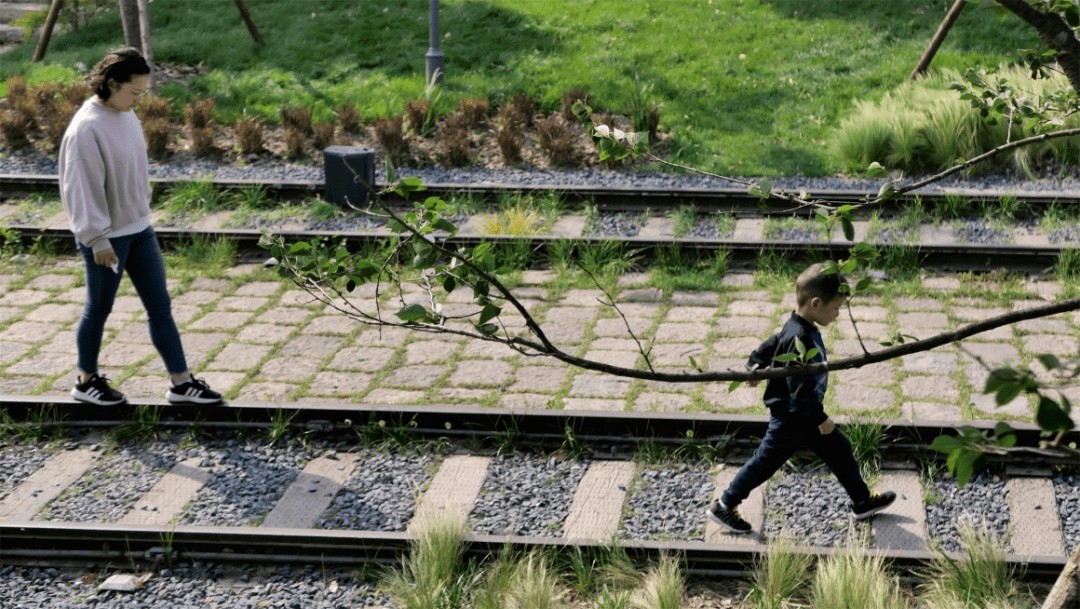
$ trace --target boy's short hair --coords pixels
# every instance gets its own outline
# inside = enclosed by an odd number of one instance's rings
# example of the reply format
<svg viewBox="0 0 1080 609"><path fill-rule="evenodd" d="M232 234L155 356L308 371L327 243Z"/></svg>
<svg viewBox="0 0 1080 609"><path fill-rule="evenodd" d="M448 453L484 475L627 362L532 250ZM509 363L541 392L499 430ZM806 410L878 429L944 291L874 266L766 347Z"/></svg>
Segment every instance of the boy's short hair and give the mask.
<svg viewBox="0 0 1080 609"><path fill-rule="evenodd" d="M798 306L803 306L816 297L821 299L825 303L829 303L840 294L840 287L845 281L844 277L838 272L828 273L823 273L824 263L816 263L805 270L799 275L796 281L796 298Z"/></svg>

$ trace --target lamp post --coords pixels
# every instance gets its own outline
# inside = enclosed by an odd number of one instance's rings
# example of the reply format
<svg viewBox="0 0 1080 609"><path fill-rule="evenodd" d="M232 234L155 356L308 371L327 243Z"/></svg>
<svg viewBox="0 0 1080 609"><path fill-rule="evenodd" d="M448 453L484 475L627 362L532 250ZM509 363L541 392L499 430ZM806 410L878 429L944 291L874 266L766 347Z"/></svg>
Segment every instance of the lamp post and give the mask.
<svg viewBox="0 0 1080 609"><path fill-rule="evenodd" d="M432 83L434 78L434 83L441 83L444 75L444 56L439 47L439 43L438 0L429 0L430 7L429 30L429 49L426 54L426 83Z"/></svg>

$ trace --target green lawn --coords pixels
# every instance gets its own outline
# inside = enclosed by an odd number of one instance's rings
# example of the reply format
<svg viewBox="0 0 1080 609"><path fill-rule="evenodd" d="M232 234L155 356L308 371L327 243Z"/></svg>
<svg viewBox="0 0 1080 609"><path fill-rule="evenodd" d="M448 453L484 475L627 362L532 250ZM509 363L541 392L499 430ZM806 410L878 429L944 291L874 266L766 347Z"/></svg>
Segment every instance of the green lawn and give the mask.
<svg viewBox="0 0 1080 609"><path fill-rule="evenodd" d="M450 110L461 97L487 96L496 102L522 90L540 99L543 109L556 109L562 94L575 86L589 91L594 107L625 113L631 102L635 83L652 85L650 100L663 103L662 130L672 133L670 155L673 160L737 175L827 175L844 167L831 144L837 124L851 111L854 99L877 99L904 81L949 7L951 0L553 0L442 0L440 18L447 72L441 109ZM343 101L355 102L367 118L401 112L405 101L424 94L424 55L428 47L427 0L247 0L267 45L256 48L231 2L220 0L156 0L151 5L155 59L169 63L205 64L215 71L193 82L190 90L170 85L162 93L181 99L201 94L217 96L216 120L230 123L246 109L276 119L282 105L299 104L312 107L318 120ZM983 9L973 2L965 11L933 63L935 68L1010 61L1016 48L1037 46L1033 32L1014 18ZM43 64L29 65L30 47L0 55L0 78L25 73L32 82L76 77L76 61L92 66L108 48L123 43L119 15L115 11L74 33L55 37Z"/></svg>

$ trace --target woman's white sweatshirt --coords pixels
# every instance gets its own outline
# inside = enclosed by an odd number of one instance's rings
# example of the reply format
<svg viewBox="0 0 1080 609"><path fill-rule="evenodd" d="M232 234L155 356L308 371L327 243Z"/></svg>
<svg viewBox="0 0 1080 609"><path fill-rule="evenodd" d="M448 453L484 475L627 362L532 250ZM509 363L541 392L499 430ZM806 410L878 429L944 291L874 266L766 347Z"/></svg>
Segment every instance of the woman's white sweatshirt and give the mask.
<svg viewBox="0 0 1080 609"><path fill-rule="evenodd" d="M59 150L58 164L61 196L64 207L69 216L71 229L80 243L96 252L113 249L108 237L138 233L150 226L150 208L151 190L149 182L147 153L140 121L133 111L120 112L104 105L96 95L86 101L76 113L66 131Z"/></svg>

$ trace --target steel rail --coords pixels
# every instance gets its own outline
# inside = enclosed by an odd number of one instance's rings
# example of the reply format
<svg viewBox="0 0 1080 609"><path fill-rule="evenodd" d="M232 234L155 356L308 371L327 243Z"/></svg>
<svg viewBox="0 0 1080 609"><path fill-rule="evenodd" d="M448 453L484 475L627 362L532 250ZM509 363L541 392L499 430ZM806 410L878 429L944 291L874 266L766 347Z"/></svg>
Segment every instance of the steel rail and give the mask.
<svg viewBox="0 0 1080 609"><path fill-rule="evenodd" d="M196 560L220 562L314 564L357 566L367 563L396 564L407 554L416 536L405 532L358 531L176 525L169 526L27 521L0 523L0 537L5 541L0 549L0 560L28 565L74 560L107 562L120 560L146 564L168 560ZM760 543L729 545L687 541L618 540L610 542L541 537L469 534L463 537L466 555L481 558L495 556L506 546L522 551L537 549L599 549L616 544L638 563L657 560L664 555L679 555L690 573L747 577L756 557L768 549ZM1023 568L1025 581L1056 580L1068 557L1006 555L1010 566ZM907 571L922 571L941 556L931 552L866 548L865 555L884 558L895 567ZM806 547L794 551L824 558L846 550L822 547Z"/></svg>
<svg viewBox="0 0 1080 609"><path fill-rule="evenodd" d="M39 421L44 411L70 426L78 425L112 426L119 422L133 420L137 408L156 408L156 418L164 426L197 425L211 427L246 425L266 427L276 419L288 419L297 427L317 431L342 431L387 426L417 439L430 440L460 437L496 437L512 430L519 441L557 449L570 433L580 442L593 446L615 446L621 454L634 451L645 442L679 446L692 442L714 445L724 443L733 451L752 449L768 428L768 416L709 413L637 412L607 412L564 410L496 408L444 405L421 406L373 404L300 404L284 402L230 402L224 406L172 405L162 400L130 400L128 404L105 408L76 401L69 397L0 396L0 409L12 422ZM982 432L993 432L996 421L953 422L885 419L877 422L883 425L884 456L891 461L907 461L922 458L944 458L926 448L934 437L958 434L957 425L968 425ZM993 455L992 462L1025 467L1044 467L1073 464L1067 456L1025 454L1020 457ZM1044 439L1044 432L1035 424L1013 422L1018 447L1037 448ZM1062 443L1080 442L1080 429L1062 436Z"/></svg>
<svg viewBox="0 0 1080 609"><path fill-rule="evenodd" d="M543 194L556 193L568 202L591 202L601 209L614 211L639 212L646 210L666 210L685 205L692 206L703 212L728 211L743 215L759 216L777 214L791 215L792 203L778 198L761 199L748 193L746 188L721 187L713 188L687 187L662 188L616 187L580 185L548 185L441 183L426 183L426 190L414 194L416 198L422 199L432 195L467 194L493 199L502 193ZM906 203L918 200L924 203L937 203L956 196L983 201L994 200L1007 196L1014 197L1027 207L1039 209L1051 204L1080 205L1080 192L1041 191L1018 193L1006 190L956 188L906 194L873 208L888 213L895 212ZM325 183L321 181L305 181L216 179L212 182L220 188L262 187L279 199L311 196L325 192ZM54 175L28 175L0 174L0 193L31 192L57 192L59 178ZM821 189L804 191L810 198L849 204L858 204L876 196L876 192L853 190ZM164 188L169 188L192 180L151 178L151 183ZM800 209L801 215L810 216L812 209ZM374 187L381 188L385 183L376 183Z"/></svg>

